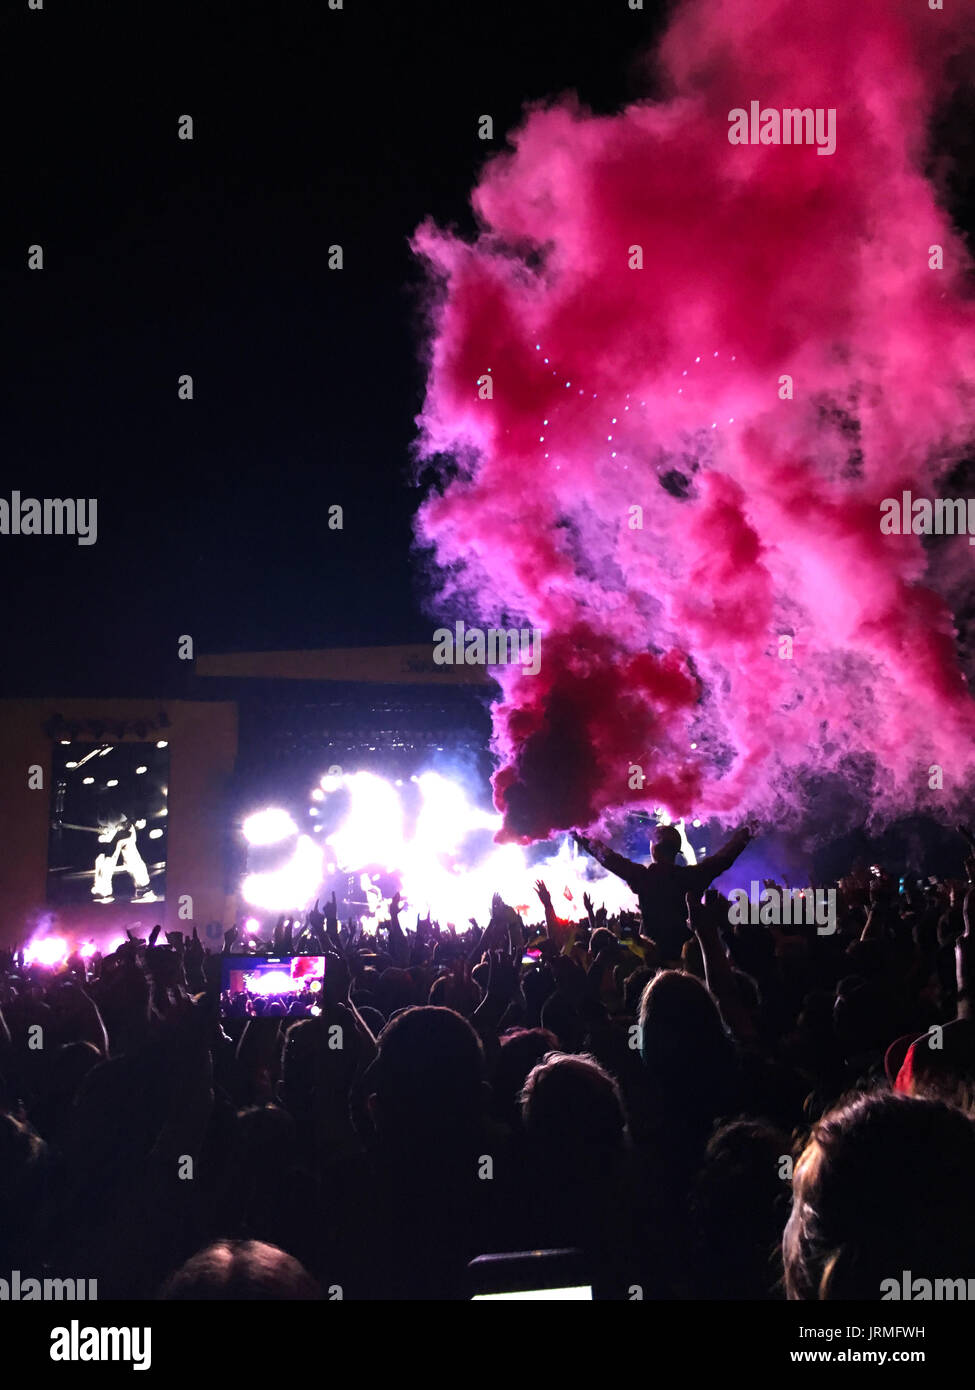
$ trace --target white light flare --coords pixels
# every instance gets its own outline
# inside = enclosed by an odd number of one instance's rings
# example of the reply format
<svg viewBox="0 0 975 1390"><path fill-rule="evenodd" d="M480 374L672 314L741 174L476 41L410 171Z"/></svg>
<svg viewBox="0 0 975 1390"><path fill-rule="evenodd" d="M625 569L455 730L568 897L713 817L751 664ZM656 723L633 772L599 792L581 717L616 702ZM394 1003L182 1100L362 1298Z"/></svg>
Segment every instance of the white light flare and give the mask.
<svg viewBox="0 0 975 1390"><path fill-rule="evenodd" d="M344 777L341 781L350 791L350 811L343 824L327 838L339 867L345 871L356 871L378 864L390 872L402 868L404 856L403 809L395 788L388 782L372 773L361 771Z"/></svg>
<svg viewBox="0 0 975 1390"><path fill-rule="evenodd" d="M245 985L249 992L259 995L284 994L293 992L294 986L290 973L283 971L269 971L262 974L251 974L245 976Z"/></svg>
<svg viewBox="0 0 975 1390"><path fill-rule="evenodd" d="M562 838L558 850L543 861L529 865L524 849L514 844L496 846L474 857L465 848L466 837L479 830L498 831L503 821L499 814L482 810L470 802L462 785L430 770L410 779L418 788L421 804L412 838L406 839L402 806L394 786L373 774L361 773L341 779L351 794L348 818L329 839L340 869L361 874L367 867L380 865L400 876L403 899L420 915L432 914L439 922L463 926L472 915L484 924L494 892L531 921L540 921L544 913L533 884L541 876L550 890L558 917L574 920L585 915L581 896L588 890L597 906L605 905L610 914L637 906L627 886L611 875L590 883L583 875L589 860L579 855L568 835ZM376 903L377 889L363 877L359 879L369 901L369 912L360 919L367 928L375 927L388 915L388 899Z"/></svg>
<svg viewBox="0 0 975 1390"><path fill-rule="evenodd" d="M308 836L303 835L298 838L291 859L277 870L250 874L244 878L241 889L245 901L252 907L273 911L303 909L316 897L321 885L323 873L323 854L321 848Z"/></svg>
<svg viewBox="0 0 975 1390"><path fill-rule="evenodd" d="M31 964L37 964L48 967L53 967L66 960L69 950L68 944L64 938L53 936L42 938L35 938L25 949L24 956L26 961Z"/></svg>
<svg viewBox="0 0 975 1390"><path fill-rule="evenodd" d="M260 846L277 843L296 833L298 828L293 819L286 810L271 807L251 815L244 820L242 827L243 833L250 844Z"/></svg>

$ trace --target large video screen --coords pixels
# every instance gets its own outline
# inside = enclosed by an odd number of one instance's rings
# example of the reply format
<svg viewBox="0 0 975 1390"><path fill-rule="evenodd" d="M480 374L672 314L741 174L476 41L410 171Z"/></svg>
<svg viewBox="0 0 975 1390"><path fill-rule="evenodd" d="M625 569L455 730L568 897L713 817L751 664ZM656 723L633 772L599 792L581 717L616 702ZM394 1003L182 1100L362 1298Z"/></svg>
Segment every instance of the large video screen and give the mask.
<svg viewBox="0 0 975 1390"><path fill-rule="evenodd" d="M64 905L155 902L165 899L169 763L168 745L163 741L152 743L97 744L69 742L54 745L52 810L48 862L48 902Z"/></svg>

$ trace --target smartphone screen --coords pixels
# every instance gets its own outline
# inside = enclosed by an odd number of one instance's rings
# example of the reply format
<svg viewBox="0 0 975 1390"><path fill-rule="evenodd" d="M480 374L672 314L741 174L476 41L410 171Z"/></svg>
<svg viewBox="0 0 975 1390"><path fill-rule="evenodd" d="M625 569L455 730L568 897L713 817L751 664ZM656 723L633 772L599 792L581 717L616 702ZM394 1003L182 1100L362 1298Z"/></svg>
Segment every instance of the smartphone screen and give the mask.
<svg viewBox="0 0 975 1390"><path fill-rule="evenodd" d="M220 1013L223 1018L266 1016L317 1017L320 1008L325 969L325 955L299 955L285 956L263 955L222 956Z"/></svg>
<svg viewBox="0 0 975 1390"><path fill-rule="evenodd" d="M524 1290L473 1295L472 1301L505 1300L543 1301L592 1300L592 1286L571 1286L562 1288L549 1288L537 1290Z"/></svg>
<svg viewBox="0 0 975 1390"><path fill-rule="evenodd" d="M468 1265L472 1301L520 1300L529 1301L565 1301L592 1300L593 1294L591 1278L583 1252L577 1249L532 1251L479 1257Z"/></svg>

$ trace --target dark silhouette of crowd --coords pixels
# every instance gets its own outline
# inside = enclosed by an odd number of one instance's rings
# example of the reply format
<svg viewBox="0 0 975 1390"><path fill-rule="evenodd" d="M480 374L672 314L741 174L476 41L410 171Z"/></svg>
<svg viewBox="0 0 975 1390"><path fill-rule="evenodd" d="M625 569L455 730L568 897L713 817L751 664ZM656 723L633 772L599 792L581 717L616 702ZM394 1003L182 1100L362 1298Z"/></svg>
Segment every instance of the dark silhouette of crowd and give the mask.
<svg viewBox="0 0 975 1390"><path fill-rule="evenodd" d="M528 923L496 895L486 925L443 926L424 918L407 930L398 898L376 934L337 919L334 898L247 945L234 928L211 951L195 931L134 936L112 953L44 968L13 952L0 958L0 1272L96 1279L99 1299L468 1299L471 1260L487 1254L570 1249L597 1299L874 1299L903 1272L940 1280L975 1276L975 1027L971 1015L975 858L957 881L902 880L860 865L836 885L836 928L731 924L728 900L707 887L708 873L687 876L679 921L665 861L661 930L654 929L654 874L637 885L642 911L611 918L587 896L584 920L560 920L541 881L539 921ZM221 956L243 952L327 955L317 1017L221 999Z"/></svg>

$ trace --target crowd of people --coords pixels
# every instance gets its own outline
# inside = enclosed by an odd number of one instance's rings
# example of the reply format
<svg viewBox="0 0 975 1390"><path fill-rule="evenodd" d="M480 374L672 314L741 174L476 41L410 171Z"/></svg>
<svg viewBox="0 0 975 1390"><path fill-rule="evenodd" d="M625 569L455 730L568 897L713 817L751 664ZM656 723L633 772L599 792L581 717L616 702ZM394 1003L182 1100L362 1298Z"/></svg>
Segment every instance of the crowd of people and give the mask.
<svg viewBox="0 0 975 1390"><path fill-rule="evenodd" d="M975 1275L975 1028L971 1016L975 858L956 882L904 881L859 866L836 885L836 931L732 922L728 901L708 886L748 841L745 832L691 874L666 828L655 835L651 866L637 866L584 837L579 843L634 886L634 912L611 918L587 896L583 920L561 920L542 881L536 922L526 921L496 896L482 924L407 923L398 898L375 935L337 919L334 900L275 926L268 940L245 942L234 927L212 951L195 931L134 936L112 953L47 967L13 951L0 958L0 1270L97 1280L98 1298L455 1299L472 1295L471 1261L488 1254L570 1249L597 1299L881 1299L884 1281L912 1275L947 1280ZM245 952L325 955L325 972L314 1016L221 1000L223 957Z"/></svg>
<svg viewBox="0 0 975 1390"><path fill-rule="evenodd" d="M261 1018L281 1018L293 1021L302 1018L320 1017L321 1005L319 994L322 985L318 980L303 982L288 990L279 992L259 991L247 988L237 989L225 988L220 991L220 1012L222 1017L234 1019Z"/></svg>

